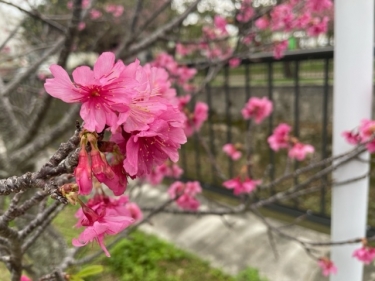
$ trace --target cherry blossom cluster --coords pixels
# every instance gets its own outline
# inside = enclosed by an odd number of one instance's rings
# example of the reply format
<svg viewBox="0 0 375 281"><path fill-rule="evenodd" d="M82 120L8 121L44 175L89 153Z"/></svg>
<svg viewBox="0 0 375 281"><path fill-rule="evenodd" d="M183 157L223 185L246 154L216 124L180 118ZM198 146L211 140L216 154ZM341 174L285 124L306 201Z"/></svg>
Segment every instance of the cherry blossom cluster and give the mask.
<svg viewBox="0 0 375 281"><path fill-rule="evenodd" d="M242 147L242 145L240 144L235 144L227 143L229 144L225 144L222 149L224 153L228 156L233 160L235 161L241 158L242 154L240 150Z"/></svg>
<svg viewBox="0 0 375 281"><path fill-rule="evenodd" d="M207 119L208 117L208 113L209 109L207 104L199 101L195 103L194 109L193 112L190 111L188 105L191 99L191 95L184 95L186 96L182 96L178 97L178 107L181 111L185 113L186 117L184 128L186 136L188 137L193 136L194 132L199 131L203 124Z"/></svg>
<svg viewBox="0 0 375 281"><path fill-rule="evenodd" d="M152 172L144 177L146 181L147 181L153 185L157 185L161 183L163 181L164 177L167 177L175 179L179 179L183 173L183 169L176 164L169 161L159 166L156 166L152 171Z"/></svg>
<svg viewBox="0 0 375 281"><path fill-rule="evenodd" d="M175 199L176 204L182 209L187 210L196 210L199 208L200 204L196 197L197 195L198 194L202 192L202 189L199 182L198 181L188 182L184 183L179 181L175 181L170 187L169 186L168 193L171 199Z"/></svg>
<svg viewBox="0 0 375 281"><path fill-rule="evenodd" d="M76 227L85 227L85 229L76 240L75 237L72 242L75 247L80 247L85 245L92 240L96 240L107 256L109 257L110 255L104 244L104 235L114 235L122 231L130 225L142 219L142 213L136 204L129 201L127 196L122 196L118 198L114 199L102 194L97 194L85 204L80 201L82 208L77 211L75 215L78 220Z"/></svg>
<svg viewBox="0 0 375 281"><path fill-rule="evenodd" d="M344 131L342 135L343 135L348 143L355 145L362 144L360 143L365 144L365 145L367 149L370 153L374 153L375 151L375 141L374 137L375 131L375 120L363 119L360 124L357 130L349 131Z"/></svg>
<svg viewBox="0 0 375 281"><path fill-rule="evenodd" d="M91 70L88 66L77 67L72 73L73 83L66 71L56 64L50 67L53 78L47 79L45 83L45 89L50 95L68 103L81 103L80 114L84 122L84 129L80 135L81 139L78 164L74 172L76 183L68 184L61 187L61 191L70 202L80 204L82 208L77 215L79 220L78 226L86 227L78 239L73 240L74 246L81 246L86 244L90 241L96 240L108 256L109 255L103 243L104 234L113 235L122 231L141 216L139 208L122 195L126 190L128 178L145 177L152 173L153 169L164 164L169 159L175 163L179 159L178 150L182 144L186 142L186 137L184 132L185 116L179 109L175 96L176 92L171 88L167 72L163 69L149 65L141 66L138 60L128 65L120 61L115 62L115 55L109 52L101 54ZM123 196L118 199L111 199L105 195L101 186L96 183L103 183L117 196ZM77 195L90 195L95 190L94 197L85 204ZM175 165L169 173L177 176L182 173ZM109 136L108 140L103 140L105 130Z"/></svg>
<svg viewBox="0 0 375 281"><path fill-rule="evenodd" d="M232 179L226 180L228 181L223 182L223 186L227 188L228 189L233 189L234 196L235 195L246 194L250 193L256 189L256 186L261 184L261 180L255 180L251 178L243 173L240 175Z"/></svg>
<svg viewBox="0 0 375 281"><path fill-rule="evenodd" d="M308 154L314 153L314 147L308 144L305 144L299 141L297 138L290 135L291 127L287 124L281 123L274 129L273 133L267 140L269 145L272 150L277 151L281 149L288 149L288 158L294 159L300 161L304 160Z"/></svg>
<svg viewBox="0 0 375 281"><path fill-rule="evenodd" d="M164 52L160 52L151 64L152 66L165 69L168 72L170 81L175 84L181 86L185 91L189 92L194 90L194 86L190 82L191 78L192 80L198 71L194 68L190 68L184 65L180 65L172 56Z"/></svg>
<svg viewBox="0 0 375 281"><path fill-rule="evenodd" d="M241 111L243 118L247 120L250 119L254 119L255 123L259 124L272 113L273 107L273 105L271 101L266 97L261 98L253 97L248 100L248 101L245 105L245 106Z"/></svg>
<svg viewBox="0 0 375 281"><path fill-rule="evenodd" d="M90 5L91 1L89 0L83 0L81 8L85 10L89 9L89 13L88 14L90 19L94 21L99 19L103 17L103 13L104 11L109 15L115 18L117 18L121 17L124 11L124 7L122 5L112 4L108 4L104 6L104 10L102 11L98 9L94 8L90 8ZM82 21L82 22L79 23L78 28L80 30L82 30L86 28L86 23ZM73 4L72 0L67 2L67 6L68 10L73 8Z"/></svg>

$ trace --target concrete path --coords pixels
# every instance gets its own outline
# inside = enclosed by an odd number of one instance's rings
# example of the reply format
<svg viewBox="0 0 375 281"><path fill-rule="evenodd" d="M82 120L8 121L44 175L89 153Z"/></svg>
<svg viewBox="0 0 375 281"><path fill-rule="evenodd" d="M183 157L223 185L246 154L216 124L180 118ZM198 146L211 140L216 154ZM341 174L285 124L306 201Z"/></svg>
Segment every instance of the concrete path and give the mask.
<svg viewBox="0 0 375 281"><path fill-rule="evenodd" d="M299 245L284 238L275 236L275 241L277 245L278 259L274 254L268 238L267 229L254 215L248 214L241 216L225 216L225 223L222 218L215 216L197 216L161 214L152 219L151 223L140 227L143 231L154 234L161 238L171 242L181 248L197 255L210 262L212 266L219 268L230 274L236 274L247 267L253 267L259 269L261 276L267 277L269 281L324 281L329 279L322 276L316 262L311 259ZM145 185L140 202L140 206L158 206L167 199L166 188L161 186L157 188ZM330 236L298 226L293 226L284 229L295 236L302 237L316 241L327 241ZM371 277L374 267L367 267L364 280L375 280ZM281 226L283 223L270 219L274 226Z"/></svg>
<svg viewBox="0 0 375 281"><path fill-rule="evenodd" d="M261 275L265 277L270 281L328 281L330 278L323 277L315 261L311 259L299 245L282 237L274 236L277 250L278 258L275 258L268 236L266 227L252 214L248 214L240 216L225 216L225 219L215 216L199 216L177 215L162 213L152 218L151 224L142 225L141 230L153 234L176 245L181 248L194 254L211 263L211 265L233 275L248 267L252 267L258 269ZM141 206L156 207L169 199L166 190L166 186L153 187L149 185L143 185L141 194L134 194ZM294 236L317 241L329 241L329 235L298 226L294 226L283 229ZM365 267L363 281L375 281L375 267L374 264ZM39 166L43 165L53 151L39 157ZM275 226L281 226L286 224L273 219L268 219ZM204 198L199 198L202 203L201 209L208 208ZM322 254L327 253L328 249L322 249ZM351 280L339 280L343 281L353 281ZM353 262L357 262L353 257Z"/></svg>

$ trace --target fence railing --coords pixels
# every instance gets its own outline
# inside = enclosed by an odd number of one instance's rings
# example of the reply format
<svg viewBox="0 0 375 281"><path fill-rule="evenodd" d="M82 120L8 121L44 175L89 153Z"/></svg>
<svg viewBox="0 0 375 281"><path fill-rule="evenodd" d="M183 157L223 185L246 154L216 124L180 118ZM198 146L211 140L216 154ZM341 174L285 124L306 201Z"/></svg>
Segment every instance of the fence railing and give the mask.
<svg viewBox="0 0 375 281"><path fill-rule="evenodd" d="M314 161L326 158L331 155L332 131L332 92L333 70L333 52L332 47L315 51L289 51L281 60L275 60L271 54L257 54L248 59L242 60L240 67L232 69L226 66L196 99L206 102L210 107L209 117L201 131L201 137L208 147L228 178L234 177L244 162L232 162L222 151L222 146L227 143L245 142L244 136L249 123L242 119L240 112L247 100L253 96L266 96L274 102L274 111L271 117L256 128L250 139L254 146L252 171L257 179L265 175L272 179L283 174L289 165L286 154L274 152L268 148L267 138L279 123L284 122L292 125L294 136L299 137L301 141L313 144L315 149ZM194 136L192 141L182 148L180 162L185 172L185 179L199 180L204 188L228 196L233 196L231 191L224 188L205 152L198 137ZM330 223L330 210L331 192L329 187L323 187L319 192L284 202L273 204L268 208L294 216L299 216L307 213L309 220L326 225ZM271 195L278 191L286 190L287 186L280 186L267 191L257 191L254 195L255 200ZM369 211L369 224L375 227L375 219ZM299 163L293 163L291 169L298 168ZM295 178L293 182L298 182L300 178ZM330 180L326 177L322 182Z"/></svg>

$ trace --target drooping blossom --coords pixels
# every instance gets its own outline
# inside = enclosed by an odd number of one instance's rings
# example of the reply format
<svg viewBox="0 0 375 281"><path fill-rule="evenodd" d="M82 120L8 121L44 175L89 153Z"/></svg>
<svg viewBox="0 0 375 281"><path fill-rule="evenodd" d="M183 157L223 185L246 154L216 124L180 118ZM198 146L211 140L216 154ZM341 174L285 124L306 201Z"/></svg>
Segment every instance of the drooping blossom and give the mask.
<svg viewBox="0 0 375 281"><path fill-rule="evenodd" d="M106 124L116 129L117 125L117 114L113 111L114 107L121 111L122 104L126 103L129 98L127 96L133 94L133 87L137 86L134 80L126 76L120 76L125 67L121 60L115 63L115 54L108 52L101 54L96 62L93 70L86 66L77 67L72 74L75 83L72 83L67 73L61 66L53 65L50 68L54 78L46 80L44 85L47 92L52 96L58 98L67 103L74 103L78 102L82 103L80 114L85 123L84 127L90 131L102 132Z"/></svg>
<svg viewBox="0 0 375 281"><path fill-rule="evenodd" d="M289 142L289 135L291 131L291 127L287 124L283 123L281 123L274 129L273 133L267 140L272 150L277 151L283 148L288 148Z"/></svg>
<svg viewBox="0 0 375 281"><path fill-rule="evenodd" d="M365 264L370 264L375 258L375 248L367 246L362 246L362 247L358 249L353 252L353 257L356 257L357 259Z"/></svg>
<svg viewBox="0 0 375 281"><path fill-rule="evenodd" d="M169 186L168 193L171 199L176 199L176 203L180 208L188 210L196 210L198 209L200 204L198 200L196 198L197 194L201 193L202 189L198 181L184 183L179 181L175 181L170 187Z"/></svg>
<svg viewBox="0 0 375 281"><path fill-rule="evenodd" d="M74 171L74 176L75 174L76 181L79 187L79 194L86 195L90 194L91 191L93 187L92 178L92 174L91 165L90 161L89 156L85 148L85 146L82 146L80 151L79 154L79 161L77 166Z"/></svg>
<svg viewBox="0 0 375 281"><path fill-rule="evenodd" d="M242 114L245 119L248 119L253 118L257 124L261 123L262 121L272 113L273 106L271 101L267 98L265 97L261 98L253 97L248 100L248 101L245 106L241 111Z"/></svg>
<svg viewBox="0 0 375 281"><path fill-rule="evenodd" d="M238 160L242 155L242 153L241 152L237 150L236 146L230 143L226 144L225 144L222 149L232 160Z"/></svg>
<svg viewBox="0 0 375 281"><path fill-rule="evenodd" d="M337 273L337 269L333 262L327 258L320 258L318 262L319 267L322 269L322 273L324 276L328 276L331 274L335 274Z"/></svg>
<svg viewBox="0 0 375 281"><path fill-rule="evenodd" d="M77 224L78 227L81 226L85 227L85 230L80 234L78 238L73 238L72 244L77 247L81 247L94 240L98 242L98 243L105 253L108 258L110 255L107 249L104 244L104 239L105 235L113 235L117 234L122 231L126 228L133 223L133 219L129 216L124 215L120 215L116 210L105 205L101 204L94 210L86 205L82 204L81 215Z"/></svg>
<svg viewBox="0 0 375 281"><path fill-rule="evenodd" d="M184 130L187 137L190 137L195 131L199 131L204 122L207 120L208 116L208 105L202 102L196 102L194 111L188 118L185 122L185 126Z"/></svg>
<svg viewBox="0 0 375 281"><path fill-rule="evenodd" d="M234 195L239 195L245 193L250 193L256 189L256 186L261 184L261 180L254 180L248 177L247 176L244 180L240 177L237 177L223 182L223 186L229 189L233 189Z"/></svg>
<svg viewBox="0 0 375 281"><path fill-rule="evenodd" d="M295 160L301 161L305 159L308 154L310 154L314 153L314 147L308 144L304 144L299 142L295 144L294 144L288 153L288 157L292 159L297 159Z"/></svg>

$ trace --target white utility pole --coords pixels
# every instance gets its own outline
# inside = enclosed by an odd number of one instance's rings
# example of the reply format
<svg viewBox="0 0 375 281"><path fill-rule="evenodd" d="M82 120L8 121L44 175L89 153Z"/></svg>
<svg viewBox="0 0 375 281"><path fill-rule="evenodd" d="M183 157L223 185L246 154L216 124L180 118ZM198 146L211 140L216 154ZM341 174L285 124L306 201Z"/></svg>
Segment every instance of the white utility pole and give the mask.
<svg viewBox="0 0 375 281"><path fill-rule="evenodd" d="M374 37L374 0L335 0L334 28L335 42L334 67L333 130L333 155L341 154L351 149L352 145L347 144L341 134L345 130L349 130L357 127L362 119L371 117L373 82L373 63L374 51L373 47ZM366 178L346 185L333 188L332 205L331 237L333 241L341 241L365 236L367 218L369 178ZM352 257L353 251L361 246L359 243L355 245L337 246L331 248L331 258L338 268L338 273L331 276L330 281L362 281L363 271L363 264ZM340 181L364 175L369 169L369 164L361 162L353 161L334 172L333 176L336 181ZM369 159L368 153L360 156L365 159Z"/></svg>

